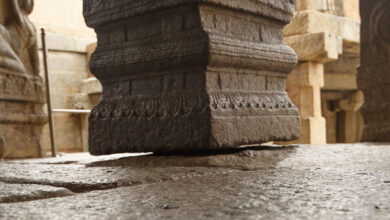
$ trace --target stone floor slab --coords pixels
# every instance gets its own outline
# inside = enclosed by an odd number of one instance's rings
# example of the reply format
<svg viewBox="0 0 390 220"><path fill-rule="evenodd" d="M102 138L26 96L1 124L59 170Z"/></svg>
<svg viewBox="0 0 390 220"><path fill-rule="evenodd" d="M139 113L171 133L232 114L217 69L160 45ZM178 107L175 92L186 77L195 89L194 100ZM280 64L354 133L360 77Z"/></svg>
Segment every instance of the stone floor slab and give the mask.
<svg viewBox="0 0 390 220"><path fill-rule="evenodd" d="M192 163L186 155L166 156L143 156L135 159L134 156L118 157L91 160L86 158L68 164L58 163L26 163L22 161L0 163L0 182L7 178L11 182L18 179L36 181L40 184L57 185L79 183L83 190L72 190L78 193L71 196L16 203L0 203L0 219L218 219L390 219L390 145L357 144L352 145L301 146L279 151L274 149L251 150L226 154L215 154L211 156L201 155L194 157ZM102 185L102 180L115 185L97 190L86 187L90 184ZM272 160L270 155L279 155L278 159ZM252 164L259 159L258 166ZM263 165L268 161L268 166Z"/></svg>
<svg viewBox="0 0 390 220"><path fill-rule="evenodd" d="M69 196L74 194L69 190L65 188L55 187L45 185L23 184L12 184L0 183L0 203L6 203L26 201L33 200L43 199L55 197Z"/></svg>

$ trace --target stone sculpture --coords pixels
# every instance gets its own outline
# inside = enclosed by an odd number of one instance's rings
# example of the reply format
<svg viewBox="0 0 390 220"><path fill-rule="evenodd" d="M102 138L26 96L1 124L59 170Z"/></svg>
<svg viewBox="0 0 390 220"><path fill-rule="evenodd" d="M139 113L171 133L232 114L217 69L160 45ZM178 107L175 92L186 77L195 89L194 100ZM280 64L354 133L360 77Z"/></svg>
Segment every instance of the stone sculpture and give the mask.
<svg viewBox="0 0 390 220"><path fill-rule="evenodd" d="M35 157L41 155L40 135L42 127L46 122L46 117L42 110L42 106L44 102L42 91L42 80L39 74L39 59L38 55L36 33L34 25L29 21L28 16L32 11L34 3L32 0L8 0L0 2L0 90L0 136L4 136L4 153L3 157L13 158L26 157Z"/></svg>
<svg viewBox="0 0 390 220"><path fill-rule="evenodd" d="M90 151L94 155L124 152L143 152L180 151L237 147L243 145L257 144L275 140L284 141L296 139L300 133L300 121L298 111L289 98L285 90L285 80L288 73L296 66L297 57L293 50L283 42L283 27L291 20L294 10L294 0L134 0L84 0L84 15L87 25L95 29L98 37L98 46L91 58L90 69L103 85L102 99L90 115L89 137Z"/></svg>
<svg viewBox="0 0 390 220"><path fill-rule="evenodd" d="M390 90L389 86L390 82L390 76L389 72L390 66L390 5L388 0L360 0L360 7L362 19L361 42L361 64L358 75L358 87L364 91L364 104L361 110L364 118L364 128L362 141L390 141Z"/></svg>

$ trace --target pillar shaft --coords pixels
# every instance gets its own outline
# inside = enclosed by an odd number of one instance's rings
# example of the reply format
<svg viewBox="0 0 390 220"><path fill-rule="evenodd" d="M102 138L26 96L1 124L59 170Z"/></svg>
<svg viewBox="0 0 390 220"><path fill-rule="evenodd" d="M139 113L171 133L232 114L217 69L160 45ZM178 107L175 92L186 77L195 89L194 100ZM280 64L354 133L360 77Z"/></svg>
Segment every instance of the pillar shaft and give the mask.
<svg viewBox="0 0 390 220"><path fill-rule="evenodd" d="M365 122L362 141L390 141L390 112L390 76L389 72L390 66L390 5L388 0L361 0L362 31L361 42L361 64L358 75L358 87L364 91L364 104L361 110Z"/></svg>
<svg viewBox="0 0 390 220"><path fill-rule="evenodd" d="M314 62L300 62L287 79L287 90L294 104L299 108L302 120L302 124L301 137L296 143L315 144L319 145L326 144L326 124L321 112L321 88L324 84L324 69L323 64Z"/></svg>
<svg viewBox="0 0 390 220"><path fill-rule="evenodd" d="M87 24L95 29L98 37L98 46L90 61L91 71L103 85L102 101L93 109L90 118L90 150L92 154L147 151L177 151L222 148L261 143L273 140L292 140L299 136L300 130L298 110L289 99L285 90L285 79L296 63L297 58L293 50L284 44L282 30L292 17L294 9L292 1L277 1L221 0L173 0L169 1L129 0L104 1L84 0L84 14Z"/></svg>

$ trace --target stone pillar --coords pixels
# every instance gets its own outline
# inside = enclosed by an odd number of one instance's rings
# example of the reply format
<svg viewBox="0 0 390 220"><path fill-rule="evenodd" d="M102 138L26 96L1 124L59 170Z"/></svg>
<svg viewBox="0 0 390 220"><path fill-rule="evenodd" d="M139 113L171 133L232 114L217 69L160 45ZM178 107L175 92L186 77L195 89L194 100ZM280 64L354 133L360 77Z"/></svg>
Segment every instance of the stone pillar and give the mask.
<svg viewBox="0 0 390 220"><path fill-rule="evenodd" d="M362 19L361 44L361 64L358 75L358 87L363 90L365 102L361 110L365 122L362 141L390 141L390 78L389 69L390 71L390 5L388 0L360 0L360 5Z"/></svg>
<svg viewBox="0 0 390 220"><path fill-rule="evenodd" d="M339 100L338 106L342 111L340 119L343 122L339 123L343 126L339 126L340 133L339 136L341 142L346 143L356 143L361 138L362 130L362 117L360 112L358 111L363 104L364 98L362 92L358 91L353 93L347 99Z"/></svg>
<svg viewBox="0 0 390 220"><path fill-rule="evenodd" d="M325 120L322 116L321 109L321 88L324 84L324 71L323 64L312 62L304 62L299 64L288 77L287 82L287 90L294 104L299 108L302 120L301 125L302 127L300 140L296 143L321 144L326 144L326 127Z"/></svg>
<svg viewBox="0 0 390 220"><path fill-rule="evenodd" d="M43 125L47 122L47 117L43 112L42 107L45 101L42 89L42 80L39 74L39 62L35 29L33 24L29 21L28 16L32 11L33 1L31 0L20 1L16 0L0 1L0 98L0 137L3 143L1 156L7 158L14 158L37 157L42 156L42 150L40 138Z"/></svg>
<svg viewBox="0 0 390 220"><path fill-rule="evenodd" d="M297 58L293 50L284 43L282 29L291 20L294 10L293 1L279 0L275 1L261 0L173 0L169 1L131 0L101 1L84 0L84 15L88 26L93 27L98 35L98 46L90 61L91 72L99 79L103 87L102 99L90 114L89 139L91 154L103 154L124 152L157 151L178 151L225 148L251 144L257 144L275 140L292 140L299 137L300 129L300 121L297 108L291 102L285 90L285 80L288 74L295 66Z"/></svg>
<svg viewBox="0 0 390 220"><path fill-rule="evenodd" d="M358 57L359 51L359 44L360 24L358 20L351 19L350 17L356 18L356 14L347 14L345 10L347 5L357 6L357 0L296 0L297 10L291 23L284 28L285 42L294 49L298 56L299 64L287 81L287 86L289 94L300 94L298 98L293 101L301 111L302 123L302 131L301 138L293 143L312 144L319 145L326 144L326 125L325 120L321 111L321 100L325 92L334 92L334 90L348 90L351 86L356 85L356 75L354 71L347 74L338 72L331 75L327 67L333 66L335 62L340 60L341 66L345 66L345 62L340 58L352 54ZM316 79L311 82L316 84L309 84L304 80L300 80L300 78L311 78ZM303 97L313 97L310 102L299 100ZM301 70L304 65L311 66L309 71L305 70ZM350 85L346 89L344 85ZM307 76L308 72L311 77ZM338 91L342 93L345 91Z"/></svg>

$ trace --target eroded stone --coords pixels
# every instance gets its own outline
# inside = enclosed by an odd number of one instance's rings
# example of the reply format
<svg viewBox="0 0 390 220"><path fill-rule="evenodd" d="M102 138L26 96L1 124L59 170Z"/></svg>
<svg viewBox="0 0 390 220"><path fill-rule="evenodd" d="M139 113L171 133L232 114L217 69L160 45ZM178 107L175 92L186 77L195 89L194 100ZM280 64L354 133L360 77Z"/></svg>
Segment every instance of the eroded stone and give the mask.
<svg viewBox="0 0 390 220"><path fill-rule="evenodd" d="M186 178L172 179L101 191L95 191L64 197L18 203L0 204L0 218L9 219L52 218L85 219L210 219L314 219L365 219L369 218L382 219L390 219L389 210L390 188L387 182L390 178L390 150L389 145L356 144L356 145L299 146L283 160L278 162L274 166L270 166L254 171L229 170L229 172L218 172L208 175L196 175ZM71 178L75 173L64 171L52 166L51 169L60 173L51 175L58 177L62 175ZM189 168L177 167L176 173L189 173L203 168L195 167ZM116 162L113 159L113 167L117 170L129 171L127 166L114 166ZM111 174L102 172L99 177L104 177ZM35 162L28 165L45 166ZM145 174L150 174L150 168L144 170ZM172 167L166 167L168 173ZM65 164L62 166L72 166L72 164ZM103 160L110 160L106 156ZM22 170L15 172L26 172Z"/></svg>
<svg viewBox="0 0 390 220"><path fill-rule="evenodd" d="M57 197L69 196L74 194L69 190L65 188L55 187L45 185L23 184L8 184L0 182L0 203L22 202L25 201L43 199Z"/></svg>

